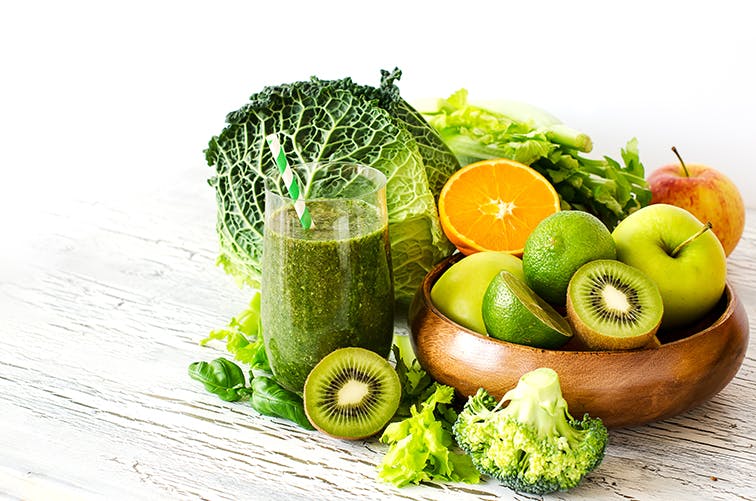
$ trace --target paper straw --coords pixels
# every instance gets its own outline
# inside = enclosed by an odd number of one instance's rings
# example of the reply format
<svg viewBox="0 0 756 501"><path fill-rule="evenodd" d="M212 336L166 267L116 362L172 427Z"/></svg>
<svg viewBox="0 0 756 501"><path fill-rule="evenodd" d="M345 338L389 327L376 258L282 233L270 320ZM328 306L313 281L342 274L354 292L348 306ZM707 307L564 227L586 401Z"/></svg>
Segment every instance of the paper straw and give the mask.
<svg viewBox="0 0 756 501"><path fill-rule="evenodd" d="M275 133L267 136L266 139L279 171L288 190L291 198L294 202L294 207L298 217L304 229L308 229L314 227L310 213L305 204L305 201L299 186L278 139Z"/></svg>

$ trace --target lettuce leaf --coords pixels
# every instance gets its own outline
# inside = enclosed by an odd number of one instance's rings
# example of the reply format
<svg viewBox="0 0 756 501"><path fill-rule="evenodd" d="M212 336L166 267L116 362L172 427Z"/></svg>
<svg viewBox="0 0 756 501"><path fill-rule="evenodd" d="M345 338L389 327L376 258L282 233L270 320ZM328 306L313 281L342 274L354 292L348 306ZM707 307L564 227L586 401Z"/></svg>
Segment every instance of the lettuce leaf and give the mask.
<svg viewBox="0 0 756 501"><path fill-rule="evenodd" d="M451 406L454 395L454 388L435 383L435 390L421 405L419 409L415 405L410 408L411 415L407 419L389 424L380 438L382 442L390 445L378 468L378 478L400 487L407 485L430 481L442 481L476 483L480 482L480 474L474 466L470 457L465 454L452 449L455 444L448 421L448 412L454 413L452 420L457 417Z"/></svg>
<svg viewBox="0 0 756 501"><path fill-rule="evenodd" d="M436 200L445 181L459 166L457 159L434 130L419 113L401 98L394 82L401 76L401 71L383 72L380 87L360 86L348 79L326 81L314 77L307 81L268 87L250 97L249 102L227 116L227 125L220 134L211 139L205 152L207 163L215 168L215 175L208 181L217 194L217 230L220 246L219 264L241 283L258 288L261 272L265 176L278 173L265 141L265 135L277 133L291 165L323 160L339 160L365 163L382 171L388 177L387 198L392 261L397 301L408 303L425 275L435 264L453 251L453 247L443 233L438 219ZM312 173L294 169L306 194L311 188Z"/></svg>
<svg viewBox="0 0 756 501"><path fill-rule="evenodd" d="M267 358L261 330L260 311L261 296L259 291L255 291L247 309L231 319L226 327L212 330L207 337L200 341L200 345L204 346L212 340L226 341L226 349L236 360L249 365L253 372L260 371L264 373L272 372Z"/></svg>

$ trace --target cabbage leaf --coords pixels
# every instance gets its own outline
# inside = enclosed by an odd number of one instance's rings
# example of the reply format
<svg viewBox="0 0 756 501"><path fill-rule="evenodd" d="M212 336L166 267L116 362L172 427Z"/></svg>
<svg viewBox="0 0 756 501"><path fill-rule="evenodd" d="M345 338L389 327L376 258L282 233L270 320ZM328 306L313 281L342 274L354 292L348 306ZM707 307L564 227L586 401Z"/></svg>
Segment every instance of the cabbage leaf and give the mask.
<svg viewBox="0 0 756 501"><path fill-rule="evenodd" d="M268 134L276 132L306 196L312 192L314 173L293 166L309 162L330 160L359 162L375 167L387 176L387 202L392 263L397 301L408 303L425 275L433 265L454 251L440 227L436 206L437 197L447 178L459 168L459 162L437 133L414 108L402 99L394 82L402 75L399 70L383 71L380 87L358 85L349 78L327 81L313 77L307 81L268 87L250 97L249 102L226 117L227 124L220 134L211 139L205 152L207 163L215 168L215 174L208 182L216 191L217 210L217 230L220 246L219 264L242 284L260 287L264 205L264 178L269 175L278 175L276 166L264 140Z"/></svg>

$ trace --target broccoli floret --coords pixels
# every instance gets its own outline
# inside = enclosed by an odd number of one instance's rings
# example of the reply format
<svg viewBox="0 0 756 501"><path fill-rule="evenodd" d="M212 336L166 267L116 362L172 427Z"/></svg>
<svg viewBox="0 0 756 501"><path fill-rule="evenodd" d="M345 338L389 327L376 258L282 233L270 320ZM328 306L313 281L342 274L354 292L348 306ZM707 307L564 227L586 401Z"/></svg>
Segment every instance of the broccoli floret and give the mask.
<svg viewBox="0 0 756 501"><path fill-rule="evenodd" d="M569 414L567 403L563 397L557 373L549 368L540 368L523 375L515 388L506 393L499 403L482 388L469 398L453 427L453 433L460 447L472 457L473 462L480 472L496 478L511 489L522 492L543 494L575 487L586 474L598 466L602 461L609 433L600 419L585 415L582 420L576 420Z"/></svg>

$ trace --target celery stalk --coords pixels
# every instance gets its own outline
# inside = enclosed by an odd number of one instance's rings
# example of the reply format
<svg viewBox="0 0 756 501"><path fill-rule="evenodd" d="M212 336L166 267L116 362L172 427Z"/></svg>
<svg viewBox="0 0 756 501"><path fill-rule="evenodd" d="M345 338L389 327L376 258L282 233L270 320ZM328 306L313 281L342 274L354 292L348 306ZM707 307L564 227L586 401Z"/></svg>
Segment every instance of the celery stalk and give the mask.
<svg viewBox="0 0 756 501"><path fill-rule="evenodd" d="M526 124L535 129L543 129L548 139L553 142L586 153L592 152L592 140L588 135L564 124L555 116L531 104L512 100L493 100L491 101L472 102L471 105L500 114L510 119L520 123Z"/></svg>
<svg viewBox="0 0 756 501"><path fill-rule="evenodd" d="M593 147L591 138L587 135L563 124L555 124L545 129L546 136L551 141L567 147L572 148L584 153L590 153Z"/></svg>

